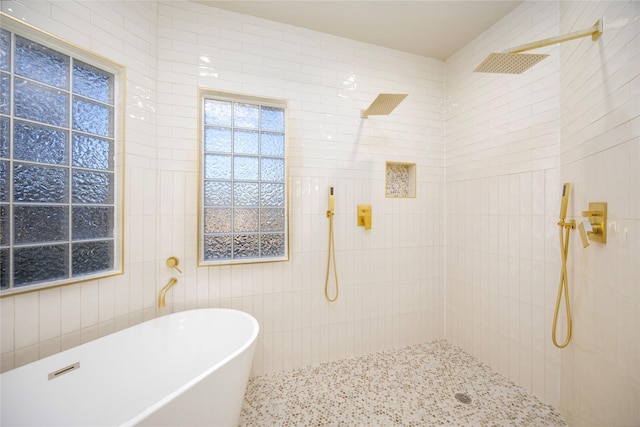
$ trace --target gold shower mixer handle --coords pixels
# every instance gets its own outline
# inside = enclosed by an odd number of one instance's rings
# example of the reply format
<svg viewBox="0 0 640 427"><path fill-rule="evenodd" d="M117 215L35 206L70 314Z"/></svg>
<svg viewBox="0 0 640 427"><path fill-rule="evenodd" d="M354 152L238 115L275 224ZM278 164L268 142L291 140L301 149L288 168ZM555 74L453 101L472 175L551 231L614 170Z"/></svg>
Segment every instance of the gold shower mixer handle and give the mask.
<svg viewBox="0 0 640 427"><path fill-rule="evenodd" d="M172 257L174 256L167 258L166 263L167 267L172 268L176 270L181 273L182 273L182 270L181 269L177 267L179 263L179 259L176 257Z"/></svg>
<svg viewBox="0 0 640 427"><path fill-rule="evenodd" d="M358 204L357 207L357 226L364 226L366 230L370 230L372 226L372 209L370 204Z"/></svg>
<svg viewBox="0 0 640 427"><path fill-rule="evenodd" d="M602 243L606 243L607 202L589 202L589 210L586 211L582 211L582 216L587 217L592 228L592 231L587 232L591 241Z"/></svg>

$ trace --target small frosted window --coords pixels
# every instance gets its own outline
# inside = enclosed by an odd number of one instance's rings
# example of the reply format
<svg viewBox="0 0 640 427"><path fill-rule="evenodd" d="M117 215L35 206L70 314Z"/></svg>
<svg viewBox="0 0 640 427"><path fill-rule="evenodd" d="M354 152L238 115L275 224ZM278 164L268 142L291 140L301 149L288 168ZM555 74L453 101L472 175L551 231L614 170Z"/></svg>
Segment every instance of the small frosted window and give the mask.
<svg viewBox="0 0 640 427"><path fill-rule="evenodd" d="M202 182L200 225L200 263L205 265L286 260L288 255L287 238L285 131L285 105L269 105L265 102L242 99L221 99L205 94L202 99L203 119L202 130L201 178Z"/></svg>
<svg viewBox="0 0 640 427"><path fill-rule="evenodd" d="M74 57L74 48L8 18L0 33L0 286L3 295L113 274L120 271L121 221L118 214L122 209L118 190L121 179L121 150L115 137L119 122L115 104L116 84L121 78L121 67L91 57L85 52L77 51L82 60Z"/></svg>
<svg viewBox="0 0 640 427"><path fill-rule="evenodd" d="M114 82L113 84L114 75L80 61L75 60L73 70L73 89L74 93L81 95L94 100L109 104L113 104L113 98Z"/></svg>
<svg viewBox="0 0 640 427"><path fill-rule="evenodd" d="M0 70L9 71L10 58L11 50L11 33L3 29L0 29Z"/></svg>
<svg viewBox="0 0 640 427"><path fill-rule="evenodd" d="M10 86L10 78L8 74L0 72L0 114L9 114Z"/></svg>
<svg viewBox="0 0 640 427"><path fill-rule="evenodd" d="M68 91L69 87L69 71L70 57L54 50L17 35L15 36L15 58L14 71L16 75L23 76L36 81Z"/></svg>
<svg viewBox="0 0 640 427"><path fill-rule="evenodd" d="M15 77L14 82L15 93L14 96L14 106L13 110L15 117L50 125L61 127L68 127L70 114L68 105L69 103L69 93L34 82Z"/></svg>

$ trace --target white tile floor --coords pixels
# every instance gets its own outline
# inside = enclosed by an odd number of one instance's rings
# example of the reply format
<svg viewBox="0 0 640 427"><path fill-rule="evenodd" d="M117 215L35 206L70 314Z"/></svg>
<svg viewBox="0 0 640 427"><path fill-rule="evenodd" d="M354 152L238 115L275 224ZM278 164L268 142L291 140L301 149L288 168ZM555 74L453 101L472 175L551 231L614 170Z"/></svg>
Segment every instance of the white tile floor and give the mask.
<svg viewBox="0 0 640 427"><path fill-rule="evenodd" d="M397 349L351 359L327 363L320 366L253 378L249 382L240 418L241 426L434 426L566 426L559 412L551 406L542 403L528 392L492 370L465 352L444 340L434 342ZM470 398L470 403L464 403L455 398L456 394L463 394L460 399Z"/></svg>

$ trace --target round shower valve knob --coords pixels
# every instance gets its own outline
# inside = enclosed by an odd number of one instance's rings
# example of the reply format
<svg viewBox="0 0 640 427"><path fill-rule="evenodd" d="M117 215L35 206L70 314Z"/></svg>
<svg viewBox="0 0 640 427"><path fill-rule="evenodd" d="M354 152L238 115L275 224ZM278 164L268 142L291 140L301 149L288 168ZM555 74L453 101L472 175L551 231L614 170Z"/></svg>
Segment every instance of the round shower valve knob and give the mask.
<svg viewBox="0 0 640 427"><path fill-rule="evenodd" d="M176 257L172 257L174 256L167 258L166 263L167 267L176 269L178 272L182 273L182 272L178 267L179 263L179 259Z"/></svg>

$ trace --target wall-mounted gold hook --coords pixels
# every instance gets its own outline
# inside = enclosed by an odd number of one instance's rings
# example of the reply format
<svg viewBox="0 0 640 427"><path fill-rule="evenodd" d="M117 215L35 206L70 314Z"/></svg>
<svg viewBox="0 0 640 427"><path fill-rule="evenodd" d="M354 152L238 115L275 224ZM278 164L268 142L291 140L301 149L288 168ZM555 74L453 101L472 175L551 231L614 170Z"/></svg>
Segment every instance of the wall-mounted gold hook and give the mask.
<svg viewBox="0 0 640 427"><path fill-rule="evenodd" d="M167 267L172 268L176 270L181 273L182 273L182 270L181 269L177 267L179 263L179 259L176 257L172 257L174 256L167 258L166 263Z"/></svg>

